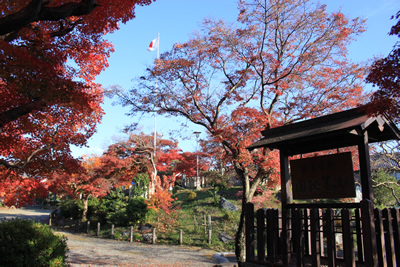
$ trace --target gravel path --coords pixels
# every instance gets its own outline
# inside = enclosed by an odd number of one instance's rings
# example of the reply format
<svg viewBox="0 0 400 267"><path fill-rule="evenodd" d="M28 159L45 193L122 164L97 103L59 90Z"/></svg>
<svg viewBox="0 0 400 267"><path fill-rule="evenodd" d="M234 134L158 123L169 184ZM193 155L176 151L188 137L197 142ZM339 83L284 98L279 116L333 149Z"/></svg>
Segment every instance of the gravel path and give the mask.
<svg viewBox="0 0 400 267"><path fill-rule="evenodd" d="M53 209L45 209L37 207L18 208L18 209L13 208L8 208L0 207L0 219L4 219L9 220L15 218L26 219L38 221L42 222L47 224L49 220L49 216L52 211L53 213Z"/></svg>
<svg viewBox="0 0 400 267"><path fill-rule="evenodd" d="M213 256L215 251L193 247L168 246L164 245L157 245L134 243L89 237L81 234L80 235L63 232L57 232L60 234L65 235L68 239L67 243L70 250L68 254L68 261L71 266L162 266L172 266L176 267L191 266L214 266L219 263Z"/></svg>
<svg viewBox="0 0 400 267"><path fill-rule="evenodd" d="M188 266L192 267L221 266L236 266L236 263L231 262L219 263L224 262L219 256L213 257L216 251L194 247L144 244L136 242L132 243L92 237L82 234L75 234L67 232L56 232L67 237L67 243L70 250L68 254L68 262L72 267L77 266L137 266L184 267ZM49 214L53 211L51 210L37 208L26 208L16 209L0 208L0 219L23 218L48 223Z"/></svg>

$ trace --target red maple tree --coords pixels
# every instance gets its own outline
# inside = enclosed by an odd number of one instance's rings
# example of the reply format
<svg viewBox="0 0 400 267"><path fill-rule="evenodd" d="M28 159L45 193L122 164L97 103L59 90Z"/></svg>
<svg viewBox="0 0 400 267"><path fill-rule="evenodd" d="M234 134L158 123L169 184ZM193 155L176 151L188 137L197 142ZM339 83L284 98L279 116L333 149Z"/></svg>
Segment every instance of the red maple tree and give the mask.
<svg viewBox="0 0 400 267"><path fill-rule="evenodd" d="M222 146L243 186L243 204L251 201L260 181L269 179L271 184L278 183L279 159L277 152L264 149L250 152L245 148L261 137L261 130L353 107L363 101L361 79L364 72L363 67L352 63L346 58L346 47L354 37L363 31L364 22L358 19L350 20L340 12L326 13L326 5L316 4L303 0L265 1L242 0L238 2L240 12L237 24L229 24L219 20L206 19L200 32L183 44L175 44L171 50L162 54L153 67L149 68L146 76L136 82L129 94L116 90L112 93L118 96L121 104L130 108L132 114L149 111L156 107L159 113L185 118L195 124L204 127L212 141ZM242 209L236 240L236 254L239 261L244 261L244 209ZM158 79L158 87L155 91L156 81Z"/></svg>
<svg viewBox="0 0 400 267"><path fill-rule="evenodd" d="M372 65L369 73L366 79L367 82L371 83L379 88L373 95L368 109L373 113L389 114L394 121L398 122L400 118L400 87L399 83L400 77L400 41L397 41L389 55L385 58L377 59ZM397 23L391 28L389 35L397 35L400 39L400 10L393 18L397 19Z"/></svg>
<svg viewBox="0 0 400 267"><path fill-rule="evenodd" d="M109 192L116 181L114 180L105 178L100 170L102 169L101 157L85 157L81 162L80 167L76 169L71 173L66 171L62 172L58 171L54 172L50 180L49 190L54 193L62 197L66 197L74 199L81 199L83 206L82 220L86 221L86 217L88 209L88 201L90 197L100 198L104 196Z"/></svg>
<svg viewBox="0 0 400 267"><path fill-rule="evenodd" d="M135 5L149 5L153 0L128 0L115 2L111 0L55 0L51 1L37 0L0 1L0 166L0 174L4 179L12 171L14 178L22 181L26 176L31 177L45 176L51 169L63 167L73 169L76 164L70 153L70 145L83 146L88 138L94 133L96 124L102 119L103 111L100 105L103 100L103 88L94 82L95 77L108 66L107 59L113 50L113 45L104 39L105 35L118 29L118 23L124 23L135 17Z"/></svg>
<svg viewBox="0 0 400 267"><path fill-rule="evenodd" d="M132 133L127 140L120 141L110 146L102 156L103 174L106 177L113 178L130 184L133 178L140 173L146 173L150 178L149 193L151 194L155 192L157 186L168 189L173 185L176 179L176 173L175 168L182 158L177 142L172 140L164 139L159 136L156 142L156 148L154 148L154 136L145 134L141 133Z"/></svg>

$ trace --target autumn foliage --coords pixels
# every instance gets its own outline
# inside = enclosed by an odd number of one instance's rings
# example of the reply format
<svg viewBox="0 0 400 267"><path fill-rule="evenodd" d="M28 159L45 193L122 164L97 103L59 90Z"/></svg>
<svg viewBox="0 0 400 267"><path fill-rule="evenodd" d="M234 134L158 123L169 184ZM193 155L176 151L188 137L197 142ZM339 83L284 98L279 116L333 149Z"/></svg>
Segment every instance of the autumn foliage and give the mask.
<svg viewBox="0 0 400 267"><path fill-rule="evenodd" d="M132 114L157 109L159 113L183 118L203 128L210 137L210 141L222 147L225 159L230 159L230 163L243 184L243 204L251 201L259 183L263 180L269 180L271 185L278 182L279 167L277 151L261 150L250 152L245 148L261 137L261 130L354 107L364 101L362 82L364 67L348 60L346 46L358 35L364 31L364 21L357 18L351 20L340 12L328 13L325 5L304 0L272 0L264 1L240 0L239 5L240 13L236 24L229 23L216 19L205 19L199 32L195 33L187 42L175 44L171 49L160 56L144 77L138 78L129 93L116 90L112 92L118 97L121 104L130 108ZM237 237L237 258L242 262L244 255L244 212L242 214ZM158 80L158 89L154 88Z"/></svg>
<svg viewBox="0 0 400 267"><path fill-rule="evenodd" d="M4 179L18 180L26 186L30 180L23 180L27 177L37 177L31 180L33 186L36 179L44 178L52 170L61 168L74 169L78 163L71 157L70 145L84 146L88 138L94 133L96 124L101 120L103 113L101 106L103 99L103 90L100 84L95 83L95 77L108 66L107 59L113 50L113 45L103 37L119 28L118 24L134 18L136 5L149 5L153 0L128 0L115 2L110 0L56 0L52 1L34 0L0 1L0 160L0 176Z"/></svg>
<svg viewBox="0 0 400 267"><path fill-rule="evenodd" d="M400 41L397 41L389 55L387 57L378 59L372 64L370 71L366 79L367 82L371 83L379 89L373 94L369 108L372 113L385 113L390 115L392 119L398 122L400 117L400 111L399 107L400 103L400 87L399 83L400 77ZM393 18L397 19L397 23L391 28L389 35L396 35L400 38L400 10Z"/></svg>

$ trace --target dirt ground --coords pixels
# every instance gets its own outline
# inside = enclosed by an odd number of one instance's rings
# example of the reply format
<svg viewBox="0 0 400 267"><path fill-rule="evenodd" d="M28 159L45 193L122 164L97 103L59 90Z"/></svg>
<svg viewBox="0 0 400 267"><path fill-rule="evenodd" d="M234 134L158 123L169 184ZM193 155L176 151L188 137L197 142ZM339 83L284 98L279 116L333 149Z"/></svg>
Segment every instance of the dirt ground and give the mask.
<svg viewBox="0 0 400 267"><path fill-rule="evenodd" d="M42 222L48 224L49 218L50 213L53 212L53 209L49 209L40 207L36 207L18 208L20 209L14 208L8 208L0 207L0 218L1 220L5 219L9 220L15 218L28 219Z"/></svg>
<svg viewBox="0 0 400 267"><path fill-rule="evenodd" d="M56 232L67 237L67 243L70 250L68 254L68 262L70 266L89 266L93 267L98 266L141 266L180 267L193 266L197 267L214 266L235 266L235 263L220 263L222 258L215 255L221 255L212 250L204 249L196 247L174 246L145 244L133 242L133 243L91 237L81 234L74 234L66 232ZM44 223L48 223L49 215L53 210L49 209L33 208L10 209L6 208L0 208L0 219L6 219L19 218L30 219Z"/></svg>
<svg viewBox="0 0 400 267"><path fill-rule="evenodd" d="M59 232L68 238L68 246L70 250L68 260L71 266L172 266L176 267L191 266L216 266L219 262L213 256L215 251L192 247L187 247L173 246L133 243L90 237L80 234L80 235L63 232Z"/></svg>

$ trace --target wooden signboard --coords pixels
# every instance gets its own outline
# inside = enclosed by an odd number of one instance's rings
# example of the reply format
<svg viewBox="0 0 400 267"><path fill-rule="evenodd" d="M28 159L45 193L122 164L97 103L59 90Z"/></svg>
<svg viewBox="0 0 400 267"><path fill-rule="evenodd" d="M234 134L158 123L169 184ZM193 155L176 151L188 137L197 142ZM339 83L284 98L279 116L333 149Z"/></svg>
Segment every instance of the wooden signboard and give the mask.
<svg viewBox="0 0 400 267"><path fill-rule="evenodd" d="M345 153L341 153L295 160L290 160L291 175L292 183L293 199L310 199L333 198L343 198L356 197L353 170L352 157L350 152Z"/></svg>

